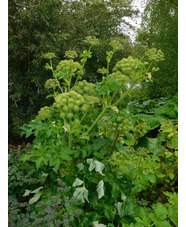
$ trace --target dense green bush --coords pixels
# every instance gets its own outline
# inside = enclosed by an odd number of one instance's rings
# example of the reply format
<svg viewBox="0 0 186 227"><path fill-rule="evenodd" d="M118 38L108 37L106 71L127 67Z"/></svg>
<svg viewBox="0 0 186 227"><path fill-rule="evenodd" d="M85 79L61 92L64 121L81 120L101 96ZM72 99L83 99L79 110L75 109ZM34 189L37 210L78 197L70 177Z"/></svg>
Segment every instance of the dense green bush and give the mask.
<svg viewBox="0 0 186 227"><path fill-rule="evenodd" d="M151 80L153 76L153 62L163 60L163 52L153 49L153 56L148 51L149 61L143 62L132 57L124 58L117 62L110 74L110 62L115 52L122 46L117 42L111 43L112 51L106 53L107 67L98 70L102 73L102 82L90 83L83 79L84 75L84 67L88 59L92 57L92 46L101 44L96 38L87 37L85 41L90 44L89 50L80 55L80 63L74 60L78 55L74 52L66 52L66 56L70 60L63 60L54 68L52 62L55 55L51 53L44 55L50 61L45 67L53 72L53 78L46 81L45 86L49 91L48 97L53 101L53 105L42 107L35 119L21 127L23 135L29 136L34 135L33 147L26 148L26 152L18 150L17 155L15 150L10 156L10 185L9 222L10 226L31 226L35 225L52 226L80 226L84 227L123 226L137 227L146 226L178 226L177 215L177 183L178 179L177 170L178 149L177 144L177 99L157 101L148 100L141 103L134 102L124 107L118 105L135 90L138 83ZM15 174L17 181L12 178ZM33 181L33 174L37 176ZM23 178L24 173L27 177Z"/></svg>

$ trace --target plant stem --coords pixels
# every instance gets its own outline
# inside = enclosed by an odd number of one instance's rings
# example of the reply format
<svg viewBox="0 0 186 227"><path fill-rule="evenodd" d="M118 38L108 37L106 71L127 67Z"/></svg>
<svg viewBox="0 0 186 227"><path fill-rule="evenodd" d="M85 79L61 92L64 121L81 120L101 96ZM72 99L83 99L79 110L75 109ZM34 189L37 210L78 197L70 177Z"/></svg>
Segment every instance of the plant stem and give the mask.
<svg viewBox="0 0 186 227"><path fill-rule="evenodd" d="M114 151L117 140L119 134L120 133L116 132L116 136L113 147L113 151Z"/></svg>
<svg viewBox="0 0 186 227"><path fill-rule="evenodd" d="M105 132L105 137L106 147L107 153L107 157L109 157L108 145L107 136Z"/></svg>
<svg viewBox="0 0 186 227"><path fill-rule="evenodd" d="M127 95L128 95L128 94L137 83L140 79L144 77L144 73L143 75L138 78L138 79L134 81L130 88L118 99L115 103L110 106L112 107L113 106L117 106L122 99Z"/></svg>
<svg viewBox="0 0 186 227"><path fill-rule="evenodd" d="M165 152L167 146L167 142L166 140L163 152L159 155L160 159L160 165L162 165L162 156Z"/></svg>
<svg viewBox="0 0 186 227"><path fill-rule="evenodd" d="M51 59L49 59L52 72L53 72L53 67Z"/></svg>
<svg viewBox="0 0 186 227"><path fill-rule="evenodd" d="M92 129L98 122L103 116L108 108L108 106L105 106L101 113L100 114L91 126L88 130L87 132L90 132Z"/></svg>
<svg viewBox="0 0 186 227"><path fill-rule="evenodd" d="M69 133L68 141L68 145L69 149L71 149L72 143L72 135L70 131Z"/></svg>

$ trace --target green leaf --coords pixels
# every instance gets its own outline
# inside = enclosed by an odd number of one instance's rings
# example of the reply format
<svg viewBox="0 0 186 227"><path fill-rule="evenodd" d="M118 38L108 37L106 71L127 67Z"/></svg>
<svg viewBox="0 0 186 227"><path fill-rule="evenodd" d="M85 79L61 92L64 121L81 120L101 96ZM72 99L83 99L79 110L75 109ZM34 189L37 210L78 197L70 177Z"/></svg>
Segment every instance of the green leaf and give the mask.
<svg viewBox="0 0 186 227"><path fill-rule="evenodd" d="M47 96L46 95L46 99L50 98L54 96L55 95L51 94Z"/></svg>
<svg viewBox="0 0 186 227"><path fill-rule="evenodd" d="M124 141L126 145L131 146L133 145L135 140L133 135L131 133L127 132L123 133L125 134L125 138L124 136L123 141Z"/></svg>
<svg viewBox="0 0 186 227"><path fill-rule="evenodd" d="M44 161L44 157L40 157L35 160L36 166L36 168L39 169L40 168L43 161Z"/></svg>
<svg viewBox="0 0 186 227"><path fill-rule="evenodd" d="M37 193L43 188L45 187L42 186L32 191L31 193Z"/></svg>
<svg viewBox="0 0 186 227"><path fill-rule="evenodd" d="M85 203L85 199L88 203L89 202L88 197L88 190L84 187L78 187L80 188L76 188L76 190L74 192L73 196L77 198L77 199L83 203Z"/></svg>
<svg viewBox="0 0 186 227"><path fill-rule="evenodd" d="M161 145L162 141L161 142L160 138L156 137L158 138L149 138L145 137L147 138L143 139L141 146L144 146L146 148L155 155L157 155L161 154L164 148L165 147Z"/></svg>
<svg viewBox="0 0 186 227"><path fill-rule="evenodd" d="M26 153L27 154L23 154L20 159L21 161L25 162L29 160L31 160L32 154Z"/></svg>
<svg viewBox="0 0 186 227"><path fill-rule="evenodd" d="M29 200L29 203L30 205L38 201L43 193L44 192L39 192L35 194L34 197Z"/></svg>
<svg viewBox="0 0 186 227"><path fill-rule="evenodd" d="M95 165L95 171L101 173L99 174L104 175L102 172L105 166L104 165L104 164L96 160L94 161Z"/></svg>
<svg viewBox="0 0 186 227"><path fill-rule="evenodd" d="M98 193L98 199L102 198L104 195L104 187L103 189L104 183L102 179L98 184L97 186L97 190L96 190Z"/></svg>
<svg viewBox="0 0 186 227"><path fill-rule="evenodd" d="M79 186L84 183L83 182L83 180L82 182L79 178L76 178L73 184L73 187Z"/></svg>
<svg viewBox="0 0 186 227"><path fill-rule="evenodd" d="M30 136L32 133L32 129L27 129L26 132L26 138Z"/></svg>
<svg viewBox="0 0 186 227"><path fill-rule="evenodd" d="M163 221L159 221L156 223L156 227L172 227L172 225L167 222L169 221L164 220Z"/></svg>
<svg viewBox="0 0 186 227"><path fill-rule="evenodd" d="M121 218L124 216L125 211L123 205L123 203L121 202L116 203L114 204L117 209L118 213Z"/></svg>
<svg viewBox="0 0 186 227"><path fill-rule="evenodd" d="M64 153L62 153L61 152L60 157L62 160L71 161L72 159L70 156Z"/></svg>
<svg viewBox="0 0 186 227"><path fill-rule="evenodd" d="M119 187L116 183L112 183L112 186L111 195L114 200L117 200L118 196L119 198L119 194L120 192Z"/></svg>
<svg viewBox="0 0 186 227"><path fill-rule="evenodd" d="M25 197L29 195L31 191L31 190L26 189L24 195L23 193L23 197Z"/></svg>
<svg viewBox="0 0 186 227"><path fill-rule="evenodd" d="M102 172L104 168L104 164L96 160L91 159L87 159L87 163L91 166L89 166L89 171L91 172L95 167L95 171L101 173L99 174L104 175Z"/></svg>
<svg viewBox="0 0 186 227"><path fill-rule="evenodd" d="M102 207L104 207L104 213L107 218L109 221L113 221L116 213L116 208L114 206L107 204L106 204Z"/></svg>
<svg viewBox="0 0 186 227"><path fill-rule="evenodd" d="M169 207L168 210L168 216L175 225L178 226L178 212L177 208L176 210L171 207Z"/></svg>
<svg viewBox="0 0 186 227"><path fill-rule="evenodd" d="M156 183L156 176L152 175L148 175L147 177L149 181L153 184Z"/></svg>
<svg viewBox="0 0 186 227"><path fill-rule="evenodd" d="M83 163L79 163L77 166L80 172L82 169L83 171L84 165Z"/></svg>
<svg viewBox="0 0 186 227"><path fill-rule="evenodd" d="M153 204L152 207L153 208L155 213L157 216L159 220L163 220L167 217L168 213L168 211L165 206L160 203L156 203L158 204Z"/></svg>
<svg viewBox="0 0 186 227"><path fill-rule="evenodd" d="M88 161L86 162L90 165L89 168L90 173L95 167L95 163L93 159L89 159L85 160Z"/></svg>

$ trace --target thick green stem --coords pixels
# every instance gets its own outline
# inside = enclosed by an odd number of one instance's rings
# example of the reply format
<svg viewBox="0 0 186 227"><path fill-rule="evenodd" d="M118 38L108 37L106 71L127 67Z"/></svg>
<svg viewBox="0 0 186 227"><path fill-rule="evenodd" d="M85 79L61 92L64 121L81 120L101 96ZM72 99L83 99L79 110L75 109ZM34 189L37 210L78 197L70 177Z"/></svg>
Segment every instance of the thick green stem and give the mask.
<svg viewBox="0 0 186 227"><path fill-rule="evenodd" d="M54 72L52 63L51 59L49 59L52 72Z"/></svg>
<svg viewBox="0 0 186 227"><path fill-rule="evenodd" d="M136 83L134 83L121 97L113 104L111 105L113 106L117 106L122 99L128 95L128 94L132 89Z"/></svg>
<svg viewBox="0 0 186 227"><path fill-rule="evenodd" d="M60 89L63 94L62 86L61 88L60 83L58 86Z"/></svg>
<svg viewBox="0 0 186 227"><path fill-rule="evenodd" d="M70 131L69 133L68 141L68 145L69 149L71 149L72 143L72 135Z"/></svg>
<svg viewBox="0 0 186 227"><path fill-rule="evenodd" d="M107 109L108 109L108 105L107 107L106 105L100 114L91 126L88 130L87 132L90 132L93 128L99 121L104 115Z"/></svg>
<svg viewBox="0 0 186 227"><path fill-rule="evenodd" d="M137 82L141 80L142 77L143 79L144 75L143 73L143 75L133 82L133 83L129 89L118 99L115 103L110 106L112 107L113 106L117 106L123 98L127 96L128 94L137 83Z"/></svg>

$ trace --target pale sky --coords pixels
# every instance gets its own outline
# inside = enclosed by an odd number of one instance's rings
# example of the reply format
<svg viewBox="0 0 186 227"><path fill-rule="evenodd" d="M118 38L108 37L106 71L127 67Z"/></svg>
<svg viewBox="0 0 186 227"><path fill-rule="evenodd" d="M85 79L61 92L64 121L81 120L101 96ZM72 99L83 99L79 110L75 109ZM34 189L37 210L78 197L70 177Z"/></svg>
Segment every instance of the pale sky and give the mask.
<svg viewBox="0 0 186 227"><path fill-rule="evenodd" d="M129 34L131 41L134 42L135 40L137 29L140 28L141 20L141 16L145 8L145 7L147 0L133 0L133 3L132 4L134 9L138 9L140 12L138 16L139 17L132 17L134 18L129 17L125 17L126 21L131 23L134 27L135 25L135 31L134 31L129 28L127 28L127 31L124 27L124 31L128 34Z"/></svg>

